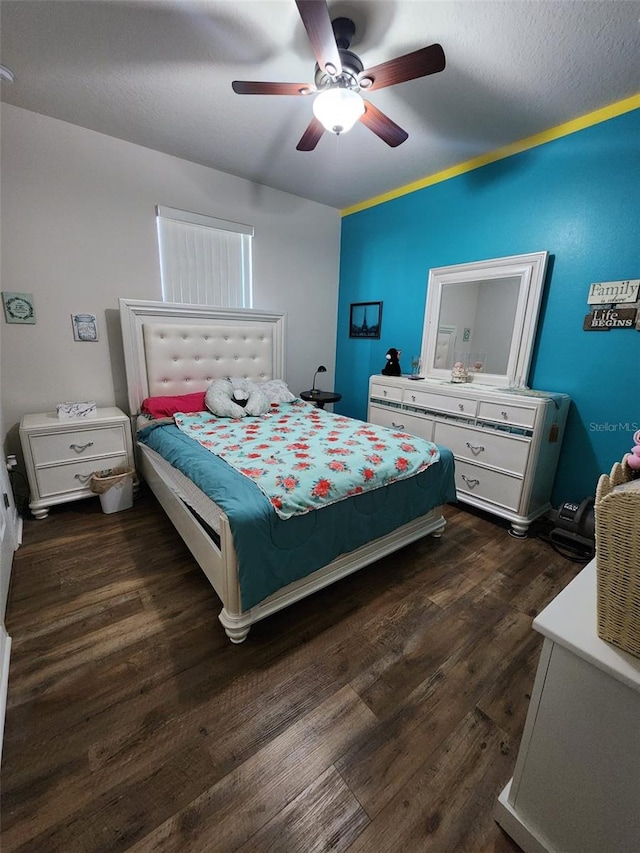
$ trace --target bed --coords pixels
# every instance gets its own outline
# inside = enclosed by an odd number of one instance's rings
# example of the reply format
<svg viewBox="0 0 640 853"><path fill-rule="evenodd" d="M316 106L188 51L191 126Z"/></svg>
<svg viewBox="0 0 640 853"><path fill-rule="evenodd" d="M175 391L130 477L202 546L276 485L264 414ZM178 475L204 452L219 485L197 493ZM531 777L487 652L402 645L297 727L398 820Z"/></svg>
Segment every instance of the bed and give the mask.
<svg viewBox="0 0 640 853"><path fill-rule="evenodd" d="M179 431L169 419L148 424L138 419L143 401L150 397L161 398L204 391L212 380L239 377L257 381L284 379L286 316L252 309L214 309L210 307L120 299L120 311L130 411L136 436L137 468L174 525L223 603L219 618L231 643L243 643L253 623L426 535L440 536L446 526L441 505L455 498L452 454L441 447L439 460L417 475L282 522L254 483L232 470L233 483L227 480L229 466ZM245 521L241 529L237 507L262 502L266 522ZM333 418L332 413L322 412L298 399L290 405L303 417ZM182 465L181 447L187 444L194 455L195 474ZM250 590L247 580L249 574L258 580ZM351 539L343 539L347 528Z"/></svg>

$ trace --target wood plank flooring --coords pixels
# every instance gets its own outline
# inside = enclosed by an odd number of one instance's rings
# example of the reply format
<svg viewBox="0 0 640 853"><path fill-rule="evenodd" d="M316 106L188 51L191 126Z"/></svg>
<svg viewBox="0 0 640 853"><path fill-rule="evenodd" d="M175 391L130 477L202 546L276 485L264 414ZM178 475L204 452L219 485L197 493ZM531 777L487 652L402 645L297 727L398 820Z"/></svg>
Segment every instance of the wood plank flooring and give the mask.
<svg viewBox="0 0 640 853"><path fill-rule="evenodd" d="M492 820L496 799L513 770L541 645L530 621L583 567L555 553L540 539L517 540L507 535L505 523L451 506L445 510L449 524L442 539L427 538L254 626L244 645L230 645L218 621L219 600L153 497L143 491L132 511L103 515L97 498L55 508L45 521L25 520L23 544L15 556L6 623L13 640L2 768L1 850L5 853L95 853L163 851L221 853L453 853L512 853L519 849Z"/></svg>

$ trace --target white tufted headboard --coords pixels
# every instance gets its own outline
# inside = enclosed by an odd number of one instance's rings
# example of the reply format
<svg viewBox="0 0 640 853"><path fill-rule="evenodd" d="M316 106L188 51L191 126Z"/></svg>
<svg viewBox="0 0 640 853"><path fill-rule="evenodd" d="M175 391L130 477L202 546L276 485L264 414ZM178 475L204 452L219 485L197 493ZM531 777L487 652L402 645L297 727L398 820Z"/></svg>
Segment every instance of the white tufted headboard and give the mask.
<svg viewBox="0 0 640 853"><path fill-rule="evenodd" d="M133 300L119 299L130 411L132 415L138 414L142 400L149 396L182 394L206 389L211 379L233 377L257 379L284 378L285 315L248 309L223 309L204 306Z"/></svg>

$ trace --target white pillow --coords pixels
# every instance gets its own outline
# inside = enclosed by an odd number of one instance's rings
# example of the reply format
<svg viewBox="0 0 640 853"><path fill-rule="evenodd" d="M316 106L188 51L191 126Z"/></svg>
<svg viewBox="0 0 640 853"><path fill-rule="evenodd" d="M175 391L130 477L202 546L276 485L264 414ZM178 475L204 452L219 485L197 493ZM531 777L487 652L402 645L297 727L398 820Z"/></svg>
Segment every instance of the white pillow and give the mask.
<svg viewBox="0 0 640 853"><path fill-rule="evenodd" d="M292 402L297 398L289 389L287 385L283 380L276 379L256 383L267 397L270 403L285 403Z"/></svg>

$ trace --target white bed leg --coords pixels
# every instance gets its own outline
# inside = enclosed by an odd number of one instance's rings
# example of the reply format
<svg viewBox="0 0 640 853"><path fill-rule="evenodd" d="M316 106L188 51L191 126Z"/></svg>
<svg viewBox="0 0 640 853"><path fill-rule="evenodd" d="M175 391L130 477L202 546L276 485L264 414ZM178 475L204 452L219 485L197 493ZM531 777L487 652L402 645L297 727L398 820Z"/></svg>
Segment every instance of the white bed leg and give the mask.
<svg viewBox="0 0 640 853"><path fill-rule="evenodd" d="M443 521L442 525L432 532L431 535L434 538L440 538L443 534L445 530L446 526L446 522Z"/></svg>
<svg viewBox="0 0 640 853"><path fill-rule="evenodd" d="M218 617L225 630L225 632L233 644L240 644L245 640L249 632L252 622L247 616L235 616L229 613L226 608L223 608Z"/></svg>
<svg viewBox="0 0 640 853"><path fill-rule="evenodd" d="M235 644L239 644L243 643L248 635L250 628L240 629L233 629L225 628L225 632L227 635L231 643Z"/></svg>

